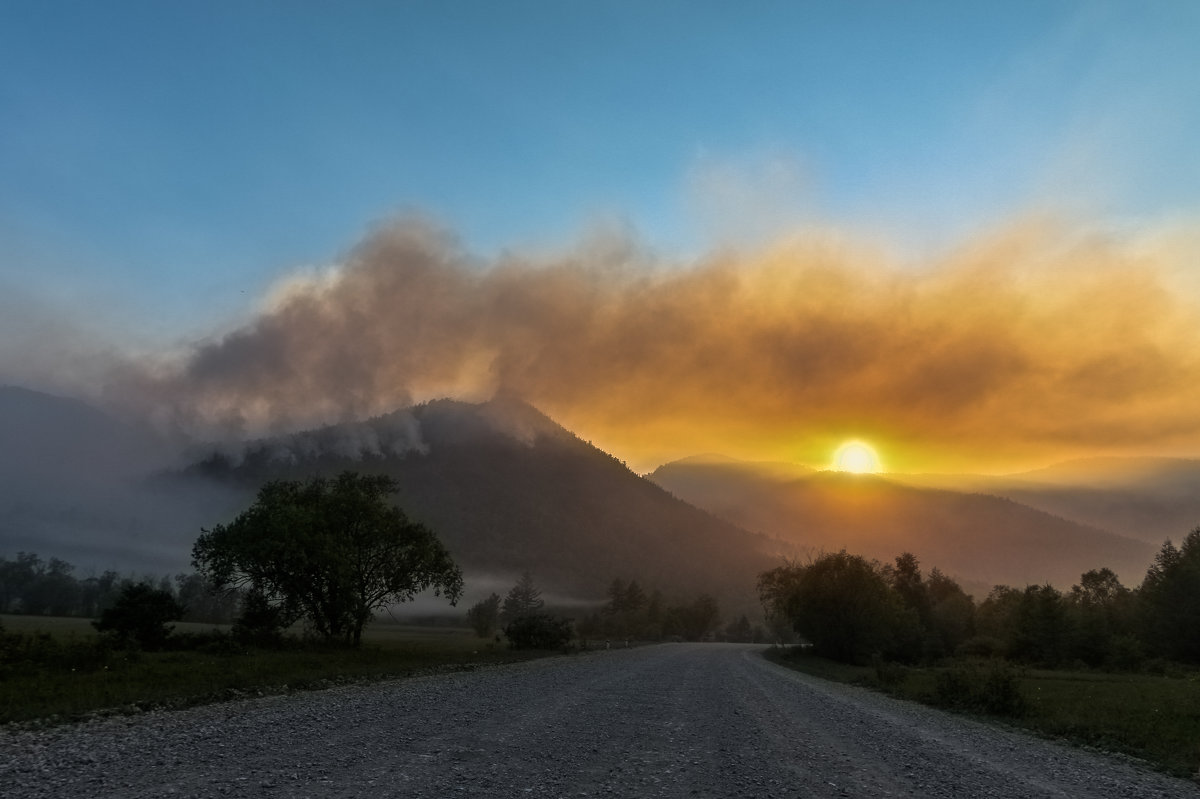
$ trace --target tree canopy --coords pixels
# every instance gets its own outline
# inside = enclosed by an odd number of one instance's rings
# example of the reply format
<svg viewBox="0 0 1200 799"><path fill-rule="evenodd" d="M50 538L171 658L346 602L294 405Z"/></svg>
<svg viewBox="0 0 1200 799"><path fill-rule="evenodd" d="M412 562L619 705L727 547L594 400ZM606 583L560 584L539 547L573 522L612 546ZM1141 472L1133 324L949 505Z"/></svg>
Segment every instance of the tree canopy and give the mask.
<svg viewBox="0 0 1200 799"><path fill-rule="evenodd" d="M363 629L376 609L410 599L430 587L454 604L462 593L463 575L433 531L411 520L387 498L399 488L391 477L344 472L335 479L315 478L308 481L271 481L260 488L255 503L230 523L205 530L193 547L193 562L199 573L221 588L244 587L277 607L281 624L304 618L323 638L359 645Z"/></svg>
<svg viewBox="0 0 1200 799"><path fill-rule="evenodd" d="M508 623L525 616L533 615L541 611L545 603L541 596L541 591L536 586L530 573L526 571L505 597L501 615L503 620Z"/></svg>
<svg viewBox="0 0 1200 799"><path fill-rule="evenodd" d="M114 605L103 611L99 620L92 623L99 632L112 632L122 643L134 643L148 650L156 650L163 647L172 629L167 623L181 618L185 612L169 591L156 588L146 582L126 586L121 592Z"/></svg>
<svg viewBox="0 0 1200 799"><path fill-rule="evenodd" d="M908 662L936 657L952 652L971 633L972 601L955 582L934 568L928 580L923 578L917 558L909 552L896 557L894 565L884 566L844 551L824 554L806 564L788 563L760 575L758 586L761 601L771 624L785 620L822 655L845 662L863 661L874 654Z"/></svg>
<svg viewBox="0 0 1200 799"><path fill-rule="evenodd" d="M496 633L500 623L500 613L501 599L498 594L492 593L487 599L481 600L467 610L467 621L479 637L484 638L490 637Z"/></svg>
<svg viewBox="0 0 1200 799"><path fill-rule="evenodd" d="M1148 571L1140 589L1143 634L1152 648L1172 658L1192 662L1200 662L1200 565L1200 527L1189 532L1178 549L1169 541L1165 542Z"/></svg>

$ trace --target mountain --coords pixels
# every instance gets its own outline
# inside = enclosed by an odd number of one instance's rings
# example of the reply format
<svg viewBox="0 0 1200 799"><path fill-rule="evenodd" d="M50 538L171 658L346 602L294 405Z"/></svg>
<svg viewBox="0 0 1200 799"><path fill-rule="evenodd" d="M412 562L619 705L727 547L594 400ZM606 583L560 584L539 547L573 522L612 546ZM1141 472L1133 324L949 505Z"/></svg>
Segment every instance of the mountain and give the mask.
<svg viewBox="0 0 1200 799"><path fill-rule="evenodd" d="M811 552L843 550L888 562L902 551L912 551L927 569L936 566L979 591L996 584L1020 585L1047 582L1066 588L1077 581L1084 570L1108 566L1129 583L1139 582L1153 556L1153 548L1146 543L1091 527L997 496L907 485L882 476L824 472L799 473L790 477L775 465L684 462L665 464L648 477L681 498L745 528L776 536Z"/></svg>
<svg viewBox="0 0 1200 799"><path fill-rule="evenodd" d="M1034 471L1005 476L981 476L927 475L897 476L897 480L913 485L978 491L1004 497L1086 525L1099 527L1158 546L1168 538L1177 542L1200 523L1200 460L1144 457L1130 458L1108 457L1073 460Z"/></svg>
<svg viewBox="0 0 1200 799"><path fill-rule="evenodd" d="M708 590L724 600L723 607L752 605L756 575L773 564L771 541L699 510L630 471L622 462L581 440L527 404L508 398L481 404L436 401L367 421L255 442L234 456L215 453L190 467L183 476L239 486L248 492L270 479L299 479L351 470L392 475L401 487L395 501L413 518L433 528L471 578L495 575L497 586L528 569L542 587L559 594L598 599L614 578L633 579L681 598Z"/></svg>

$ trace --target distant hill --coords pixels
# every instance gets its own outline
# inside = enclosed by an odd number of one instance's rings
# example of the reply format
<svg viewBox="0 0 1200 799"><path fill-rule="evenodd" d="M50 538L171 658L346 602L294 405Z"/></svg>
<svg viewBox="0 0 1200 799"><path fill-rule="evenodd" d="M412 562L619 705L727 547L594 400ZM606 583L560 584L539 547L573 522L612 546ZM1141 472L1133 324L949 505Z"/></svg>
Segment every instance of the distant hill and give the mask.
<svg viewBox="0 0 1200 799"><path fill-rule="evenodd" d="M1006 476L902 475L894 478L907 484L984 492L1004 497L1088 525L1099 527L1158 546L1168 538L1177 542L1200 523L1200 461L1191 459L1139 457L1135 458L1108 457L1069 461L1039 470Z"/></svg>
<svg viewBox="0 0 1200 799"><path fill-rule="evenodd" d="M774 564L771 541L697 509L630 471L619 460L584 442L530 406L509 398L481 404L437 401L367 421L255 442L235 456L214 454L190 467L185 475L253 489L268 479L300 479L315 475L332 475L346 469L391 475L402 486L396 500L410 516L431 526L469 573L513 577L528 568L541 586L574 596L601 597L612 578L634 579L682 597L707 590L740 607L752 602L756 574Z"/></svg>
<svg viewBox="0 0 1200 799"><path fill-rule="evenodd" d="M843 549L887 562L904 550L915 553L927 569L936 566L979 589L998 583L1017 585L1050 582L1063 588L1072 585L1088 569L1106 566L1114 569L1128 585L1139 583L1153 555L1153 546L995 496L911 486L880 476L817 472L786 479L776 467L765 469L758 464L682 462L664 465L648 477L673 493L747 529L774 535L813 552Z"/></svg>

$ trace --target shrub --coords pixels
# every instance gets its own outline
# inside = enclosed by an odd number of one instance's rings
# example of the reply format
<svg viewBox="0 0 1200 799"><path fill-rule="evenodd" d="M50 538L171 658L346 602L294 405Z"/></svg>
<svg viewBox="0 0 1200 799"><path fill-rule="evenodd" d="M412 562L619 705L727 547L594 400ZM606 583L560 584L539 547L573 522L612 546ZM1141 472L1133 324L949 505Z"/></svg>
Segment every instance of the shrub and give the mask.
<svg viewBox="0 0 1200 799"><path fill-rule="evenodd" d="M167 626L167 622L180 619L184 611L169 592L157 589L146 583L138 583L124 588L113 606L105 610L93 625L99 632L111 632L121 644L135 644L146 650L157 650L163 647L172 629Z"/></svg>
<svg viewBox="0 0 1200 799"><path fill-rule="evenodd" d="M252 590L245 595L241 611L231 631L232 637L240 644L268 647L277 647L282 643L283 631L288 621L285 610L271 603L263 593Z"/></svg>
<svg viewBox="0 0 1200 799"><path fill-rule="evenodd" d="M547 614L532 614L516 618L505 627L504 633L513 649L541 649L546 650L563 648L572 639L573 633L571 620L557 617Z"/></svg>
<svg viewBox="0 0 1200 799"><path fill-rule="evenodd" d="M872 662L876 679L880 687L890 691L900 686L907 679L908 669L903 665L886 659L878 655L873 655Z"/></svg>
<svg viewBox="0 0 1200 799"><path fill-rule="evenodd" d="M1004 661L996 661L983 668L959 665L938 672L935 678L935 700L937 704L954 709L1004 716L1021 716L1027 711L1027 703L1020 690L1018 674Z"/></svg>
<svg viewBox="0 0 1200 799"><path fill-rule="evenodd" d="M1003 656L1004 644L997 637L982 635L978 635L970 638L957 647L956 654L960 656L989 658Z"/></svg>

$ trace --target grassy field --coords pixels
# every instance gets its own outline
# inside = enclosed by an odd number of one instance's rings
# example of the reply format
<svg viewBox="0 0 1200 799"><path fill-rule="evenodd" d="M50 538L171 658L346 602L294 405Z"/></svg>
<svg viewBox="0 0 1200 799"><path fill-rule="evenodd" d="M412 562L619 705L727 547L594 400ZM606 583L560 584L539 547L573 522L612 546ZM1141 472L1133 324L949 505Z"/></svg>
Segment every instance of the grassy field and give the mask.
<svg viewBox="0 0 1200 799"><path fill-rule="evenodd" d="M1024 702L1024 713L1004 717L1003 722L1042 734L1137 757L1178 776L1193 777L1200 769L1200 672L1191 672L1172 677L1137 674L1034 670L1020 670L1015 673L1017 687ZM939 704L936 687L939 668L910 668L882 676L874 667L848 666L809 655L798 656L773 649L767 656L791 668L826 679L862 685L926 704Z"/></svg>
<svg viewBox="0 0 1200 799"><path fill-rule="evenodd" d="M81 718L98 711L132 712L155 707L179 707L241 696L318 688L345 682L407 676L435 670L462 669L526 659L546 654L513 651L502 645L479 639L470 630L376 623L367 627L361 649L312 647L279 649L143 652L110 651L97 656L96 634L87 619L10 616L0 616L7 633L22 633L23 649L10 649L0 660L0 724L39 719L54 722ZM213 629L213 625L176 624L177 632L204 632Z"/></svg>

